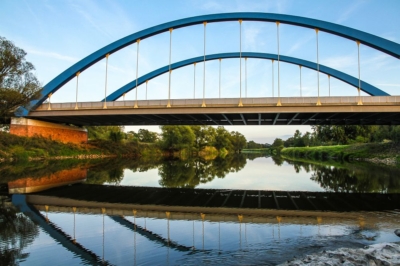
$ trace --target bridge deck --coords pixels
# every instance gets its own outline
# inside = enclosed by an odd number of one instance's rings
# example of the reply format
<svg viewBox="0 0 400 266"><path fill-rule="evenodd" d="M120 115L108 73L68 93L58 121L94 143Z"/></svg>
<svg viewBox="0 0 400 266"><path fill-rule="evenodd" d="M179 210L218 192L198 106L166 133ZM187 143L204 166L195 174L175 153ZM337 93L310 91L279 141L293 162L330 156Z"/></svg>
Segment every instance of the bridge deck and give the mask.
<svg viewBox="0 0 400 266"><path fill-rule="evenodd" d="M206 107L201 107L203 99L175 99L170 101L171 107L167 109L168 100L115 101L106 103L106 109L103 102L78 102L75 110L76 103L61 103L43 104L34 111L30 112L28 118L38 119L50 122L73 124L78 126L89 125L167 125L171 124L180 125L294 125L355 124L396 125L400 124L400 96L366 96L361 98L363 105L357 105L360 97L320 97L321 106L317 106L318 97L281 97L282 106L277 106L278 98L242 98L243 107L239 107L240 98L205 99ZM134 108L136 102L139 108Z"/></svg>

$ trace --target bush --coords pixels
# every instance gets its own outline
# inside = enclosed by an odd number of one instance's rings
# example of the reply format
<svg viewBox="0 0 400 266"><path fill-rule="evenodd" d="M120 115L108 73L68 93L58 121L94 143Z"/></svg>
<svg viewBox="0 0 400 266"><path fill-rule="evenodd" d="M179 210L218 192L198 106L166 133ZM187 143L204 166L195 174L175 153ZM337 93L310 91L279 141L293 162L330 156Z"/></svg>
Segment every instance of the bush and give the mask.
<svg viewBox="0 0 400 266"><path fill-rule="evenodd" d="M25 162L29 160L29 155L27 151L23 148L19 146L15 146L11 148L11 151L14 156L15 159L19 161Z"/></svg>
<svg viewBox="0 0 400 266"><path fill-rule="evenodd" d="M110 131L109 134L109 139L112 141L117 142L121 142L124 137L124 136L123 132L119 131Z"/></svg>

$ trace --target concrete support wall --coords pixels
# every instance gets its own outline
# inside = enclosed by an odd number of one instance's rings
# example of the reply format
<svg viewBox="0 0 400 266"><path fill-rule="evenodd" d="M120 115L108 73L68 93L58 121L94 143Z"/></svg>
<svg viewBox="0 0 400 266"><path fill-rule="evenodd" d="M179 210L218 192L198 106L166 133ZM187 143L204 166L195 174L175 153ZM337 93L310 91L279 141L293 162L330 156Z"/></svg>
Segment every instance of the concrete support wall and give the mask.
<svg viewBox="0 0 400 266"><path fill-rule="evenodd" d="M24 118L12 118L10 126L10 133L15 135L28 137L39 136L47 138L65 143L86 143L88 138L86 129L58 124L36 120Z"/></svg>

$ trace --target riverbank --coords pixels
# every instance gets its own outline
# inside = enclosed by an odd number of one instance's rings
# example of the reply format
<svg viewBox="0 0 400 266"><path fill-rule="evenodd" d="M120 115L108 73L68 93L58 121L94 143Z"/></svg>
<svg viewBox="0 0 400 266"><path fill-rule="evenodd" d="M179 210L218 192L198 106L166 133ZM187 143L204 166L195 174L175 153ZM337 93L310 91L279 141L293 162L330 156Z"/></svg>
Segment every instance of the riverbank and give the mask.
<svg viewBox="0 0 400 266"><path fill-rule="evenodd" d="M108 140L94 140L84 144L74 144L70 143L66 144L48 139L39 137L30 138L17 136L3 132L0 132L0 162L9 161L22 161L45 160L78 159L94 159L114 157L138 157L145 156L149 157L162 155L162 151L155 145L145 143L129 142L116 142Z"/></svg>
<svg viewBox="0 0 400 266"><path fill-rule="evenodd" d="M302 158L316 160L351 160L364 161L381 164L397 166L400 166L400 144L390 143L367 143L363 144L344 145L328 146L306 147L291 147L282 149L280 153L283 157L294 158Z"/></svg>
<svg viewBox="0 0 400 266"><path fill-rule="evenodd" d="M47 160L81 159L98 159L118 157L143 158L154 159L163 157L187 159L192 156L198 156L206 160L212 160L218 157L225 157L229 152L224 148L218 150L212 146L206 146L199 150L186 148L179 150L163 150L158 143L144 143L137 141L126 140L116 141L98 139L96 140L90 140L86 143L81 144L63 143L49 139L40 137L25 137L17 136L0 131L0 163L13 161L20 162Z"/></svg>

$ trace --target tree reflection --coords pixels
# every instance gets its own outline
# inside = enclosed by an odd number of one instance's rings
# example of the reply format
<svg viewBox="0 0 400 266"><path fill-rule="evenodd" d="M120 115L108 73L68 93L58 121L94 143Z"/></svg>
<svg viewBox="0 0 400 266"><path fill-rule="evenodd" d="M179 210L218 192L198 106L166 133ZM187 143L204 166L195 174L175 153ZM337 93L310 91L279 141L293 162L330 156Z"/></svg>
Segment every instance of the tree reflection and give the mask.
<svg viewBox="0 0 400 266"><path fill-rule="evenodd" d="M279 156L273 156L271 157L274 162L277 166L281 166L285 160L281 157Z"/></svg>
<svg viewBox="0 0 400 266"><path fill-rule="evenodd" d="M248 153L244 153L247 159L251 160L252 161L257 158L264 157L270 157L272 156L268 153L270 152L250 152Z"/></svg>
<svg viewBox="0 0 400 266"><path fill-rule="evenodd" d="M159 174L161 178L159 184L164 187L193 188L200 184L204 184L211 181L216 177L223 178L230 172L236 172L241 170L246 164L246 156L243 154L234 154L223 158L218 157L214 160L210 161L204 160L200 157L183 161L179 160L171 161L164 161L159 169Z"/></svg>
<svg viewBox="0 0 400 266"><path fill-rule="evenodd" d="M23 249L30 245L37 236L39 232L37 225L35 224L28 218L21 213L17 212L15 208L11 206L5 206L3 203L0 207L0 265L18 265L18 261L25 259L29 256L29 253L23 253Z"/></svg>
<svg viewBox="0 0 400 266"><path fill-rule="evenodd" d="M108 160L103 160L95 164L90 166L88 170L87 179L86 183L91 184L102 184L107 183L117 185L123 180L124 174L124 169L129 169L135 172L144 172L158 167L160 163L159 159L151 160L142 160L139 158L120 158L116 159Z"/></svg>
<svg viewBox="0 0 400 266"><path fill-rule="evenodd" d="M220 178L224 178L228 173L240 171L246 164L247 155L242 154L232 154L224 158L218 157L213 160L207 160L201 157L190 158L186 160L176 159L170 159L166 160L162 158L150 161L143 161L139 159L123 159L104 161L96 165L91 166L88 171L86 184L101 184L108 183L118 185L122 180L124 176L124 169L129 169L135 172L144 172L149 170L158 168L160 177L159 184L164 187L194 188L200 184L204 184L212 181L215 177ZM261 153L258 157L263 156Z"/></svg>
<svg viewBox="0 0 400 266"><path fill-rule="evenodd" d="M124 169L123 165L119 164L118 161L106 161L99 165L91 166L88 170L86 183L91 184L101 184L108 183L118 185L122 180L124 175L123 174L123 169Z"/></svg>
<svg viewBox="0 0 400 266"><path fill-rule="evenodd" d="M400 193L400 179L397 177L400 176L400 169L393 167L369 164L368 163L352 162L353 163L345 162L340 163L336 162L332 162L335 166L318 162L318 164L314 164L307 162L302 162L289 160L285 160L292 165L298 174L302 169L306 172L312 171L311 180L319 183L321 187L328 191L337 192L345 192L370 193L374 192L379 193Z"/></svg>

